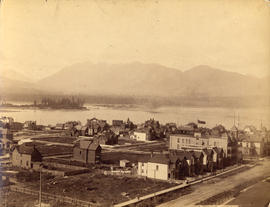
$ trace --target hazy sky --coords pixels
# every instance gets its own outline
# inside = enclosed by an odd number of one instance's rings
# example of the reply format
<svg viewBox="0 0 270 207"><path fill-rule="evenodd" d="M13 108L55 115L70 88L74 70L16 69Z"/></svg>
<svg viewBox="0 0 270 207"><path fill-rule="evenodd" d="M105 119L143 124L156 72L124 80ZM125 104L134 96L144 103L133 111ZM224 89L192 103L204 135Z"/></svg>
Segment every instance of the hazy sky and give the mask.
<svg viewBox="0 0 270 207"><path fill-rule="evenodd" d="M225 70L254 75L261 77L270 74L270 4L265 0L175 0L82 0L2 0L0 16L0 66L2 70L17 70L35 79L44 77L59 70L65 66L84 61L118 63L137 61L148 63L157 63L177 68L183 71L197 65L204 64Z"/></svg>

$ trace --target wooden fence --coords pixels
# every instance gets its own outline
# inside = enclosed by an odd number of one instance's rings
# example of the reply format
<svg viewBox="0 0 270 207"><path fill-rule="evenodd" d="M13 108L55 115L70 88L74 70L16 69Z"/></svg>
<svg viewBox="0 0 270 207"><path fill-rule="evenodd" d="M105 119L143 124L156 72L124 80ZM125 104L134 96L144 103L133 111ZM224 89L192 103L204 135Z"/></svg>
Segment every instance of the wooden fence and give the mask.
<svg viewBox="0 0 270 207"><path fill-rule="evenodd" d="M46 193L42 193L42 199L47 200L52 200L56 201L71 204L80 207L89 207L98 206L98 205L91 202L81 200L65 196L58 195ZM25 193L23 194L33 195L38 197L39 193L39 191L37 191L21 187L19 187L15 185L11 185L8 189L11 191L16 192ZM7 190L6 188L5 190Z"/></svg>

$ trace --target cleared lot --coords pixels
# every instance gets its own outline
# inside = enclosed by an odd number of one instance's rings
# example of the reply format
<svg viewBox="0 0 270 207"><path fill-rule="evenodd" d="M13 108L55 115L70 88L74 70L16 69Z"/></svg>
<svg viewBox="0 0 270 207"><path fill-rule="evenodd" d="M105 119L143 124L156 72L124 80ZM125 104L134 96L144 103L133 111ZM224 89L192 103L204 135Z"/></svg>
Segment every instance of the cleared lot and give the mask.
<svg viewBox="0 0 270 207"><path fill-rule="evenodd" d="M90 173L86 174L64 178L58 178L44 179L42 182L42 188L44 192L76 198L82 200L89 201L97 204L101 206L109 206L112 204L119 203L137 197L158 191L176 185L165 182L139 178L132 178L121 176L114 176ZM39 189L39 184L35 181L24 183L29 188L37 190Z"/></svg>

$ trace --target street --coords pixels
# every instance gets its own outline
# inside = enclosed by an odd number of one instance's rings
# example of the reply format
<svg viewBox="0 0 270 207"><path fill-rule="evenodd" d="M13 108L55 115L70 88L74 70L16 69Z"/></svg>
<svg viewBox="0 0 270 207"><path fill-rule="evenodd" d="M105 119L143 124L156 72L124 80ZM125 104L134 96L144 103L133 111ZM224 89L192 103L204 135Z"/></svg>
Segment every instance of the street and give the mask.
<svg viewBox="0 0 270 207"><path fill-rule="evenodd" d="M270 178L268 178L253 185L249 187L240 193L239 196L238 196L226 204L229 205L237 205L240 207L264 207L268 205L266 204L270 204Z"/></svg>
<svg viewBox="0 0 270 207"><path fill-rule="evenodd" d="M169 207L188 206L192 206L215 195L231 189L239 185L249 181L263 176L268 177L270 176L270 159L266 157L263 161L259 161L257 165L252 168L234 175L223 178L216 178L206 182L192 186L194 191L187 195L180 197L179 198L160 205L160 207ZM266 192L260 192L263 193L268 193Z"/></svg>

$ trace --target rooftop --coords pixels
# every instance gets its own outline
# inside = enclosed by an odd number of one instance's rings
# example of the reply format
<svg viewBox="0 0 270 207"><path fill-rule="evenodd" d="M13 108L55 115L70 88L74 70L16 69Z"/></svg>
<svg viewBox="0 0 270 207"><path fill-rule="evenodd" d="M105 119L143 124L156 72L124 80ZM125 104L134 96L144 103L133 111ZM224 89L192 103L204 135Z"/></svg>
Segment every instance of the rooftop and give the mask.
<svg viewBox="0 0 270 207"><path fill-rule="evenodd" d="M148 160L148 162L154 163L165 164L169 164L170 162L169 155L167 154L157 154L155 155Z"/></svg>

